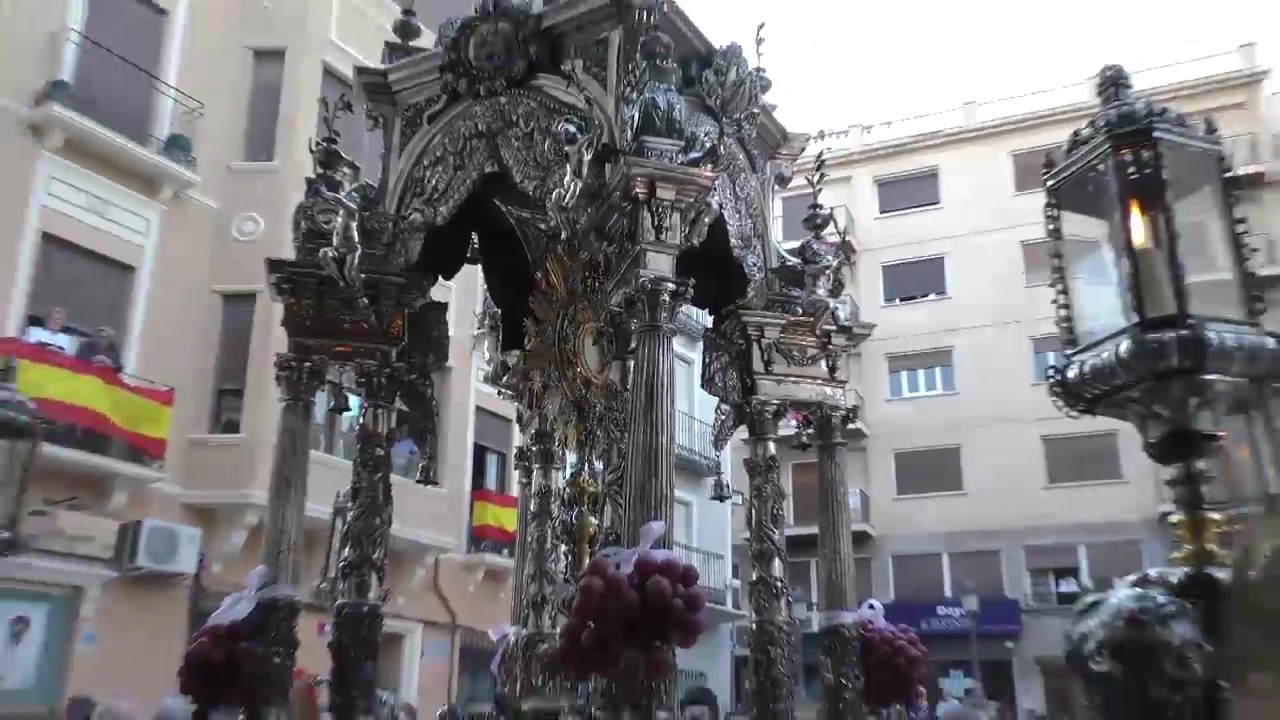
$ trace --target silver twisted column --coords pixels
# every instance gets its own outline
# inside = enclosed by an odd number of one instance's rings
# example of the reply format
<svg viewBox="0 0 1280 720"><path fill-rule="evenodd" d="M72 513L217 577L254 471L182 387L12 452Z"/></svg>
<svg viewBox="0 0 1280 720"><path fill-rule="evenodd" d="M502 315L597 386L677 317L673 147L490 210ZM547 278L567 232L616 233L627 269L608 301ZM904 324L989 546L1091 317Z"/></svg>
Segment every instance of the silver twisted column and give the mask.
<svg viewBox="0 0 1280 720"><path fill-rule="evenodd" d="M786 551L784 534L786 494L781 483L781 467L776 452L778 427L785 410L784 403L754 398L747 408L748 456L744 461L749 480L748 519L749 545L752 567L749 594L753 620L750 646L752 679L750 692L752 717L761 720L791 720L795 717L794 682L796 629L793 618L790 593L786 578Z"/></svg>
<svg viewBox="0 0 1280 720"><path fill-rule="evenodd" d="M528 445L522 445L514 450L513 466L516 473L519 490L517 514L517 537L512 578L510 619L513 624L519 625L527 595L523 581L526 565L527 543L528 543L526 530L530 525L530 518L532 511L532 499L533 471L531 454Z"/></svg>
<svg viewBox="0 0 1280 720"><path fill-rule="evenodd" d="M385 572L392 522L391 451L394 407L401 379L401 367L363 361L355 366L355 382L362 398L356 453L349 492L350 502L347 521L343 527L333 588L335 600L333 634L329 644L332 666L330 678L330 711L336 720L372 717L377 710L376 667L384 618Z"/></svg>
<svg viewBox="0 0 1280 720"><path fill-rule="evenodd" d="M267 569L266 584L297 588L302 580L301 556L310 445L310 429L315 397L326 376L326 360L281 352L275 359L275 375L282 402L268 495L263 557L262 563ZM278 594L260 603L262 617L257 641L264 646L270 661L269 681L261 687L247 714L253 718L287 718L298 643L296 623L301 610L300 598Z"/></svg>
<svg viewBox="0 0 1280 720"><path fill-rule="evenodd" d="M823 404L807 414L817 450L819 467L819 538L820 606L822 610L822 625L820 630L823 694L822 719L827 720L844 720L864 717L860 661L859 632L852 612L856 609L854 549L852 541L850 507L845 470L846 448L843 431L856 417L855 410Z"/></svg>

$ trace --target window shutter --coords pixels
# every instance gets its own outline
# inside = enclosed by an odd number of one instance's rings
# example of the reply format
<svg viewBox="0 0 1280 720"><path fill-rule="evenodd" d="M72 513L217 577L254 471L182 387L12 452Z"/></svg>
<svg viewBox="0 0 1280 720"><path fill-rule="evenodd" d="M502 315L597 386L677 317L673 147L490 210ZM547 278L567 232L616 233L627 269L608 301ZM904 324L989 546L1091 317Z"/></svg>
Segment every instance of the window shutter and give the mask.
<svg viewBox="0 0 1280 720"><path fill-rule="evenodd" d="M285 63L285 51L259 50L252 53L251 81L245 132L245 160L251 162L269 162L275 160L275 147Z"/></svg>
<svg viewBox="0 0 1280 720"><path fill-rule="evenodd" d="M967 591L969 583L972 583L974 591L984 598L996 598L1005 596L1001 558L1001 553L997 550L986 551L954 552L949 554L950 574L952 585L952 595L957 596Z"/></svg>
<svg viewBox="0 0 1280 720"><path fill-rule="evenodd" d="M819 512L818 473L818 462L799 462L791 464L791 496L793 525L802 526L817 525Z"/></svg>
<svg viewBox="0 0 1280 720"><path fill-rule="evenodd" d="M1015 192L1028 192L1043 188L1043 179L1042 172L1046 154L1056 154L1053 148L1039 148L1018 152L1013 155L1014 178Z"/></svg>
<svg viewBox="0 0 1280 720"><path fill-rule="evenodd" d="M1117 434L1112 432L1042 438L1049 485L1124 479L1119 454Z"/></svg>
<svg viewBox="0 0 1280 720"><path fill-rule="evenodd" d="M943 294L947 292L945 269L945 261L942 256L882 265L883 297L886 302L925 297L936 294Z"/></svg>
<svg viewBox="0 0 1280 720"><path fill-rule="evenodd" d="M217 380L219 389L236 389L243 390L246 384L247 369L250 353L253 325L257 299L257 293L222 294L220 342L217 360Z"/></svg>
<svg viewBox="0 0 1280 720"><path fill-rule="evenodd" d="M924 554L920 555L895 555L891 557L891 563L893 575L893 589L894 601L934 602L945 597L942 558L941 554Z"/></svg>
<svg viewBox="0 0 1280 720"><path fill-rule="evenodd" d="M1030 571L1035 570L1046 570L1058 568L1075 568L1079 566L1078 546L1074 544L1044 544L1025 546L1024 551L1027 569Z"/></svg>
<svg viewBox="0 0 1280 720"><path fill-rule="evenodd" d="M854 561L855 575L855 598L858 603L873 598L873 562L871 557L856 557Z"/></svg>
<svg viewBox="0 0 1280 720"><path fill-rule="evenodd" d="M898 451L894 453L894 465L896 489L899 496L915 495L944 492L956 492L964 490L960 446Z"/></svg>
<svg viewBox="0 0 1280 720"><path fill-rule="evenodd" d="M1040 285L1049 283L1051 279L1051 272L1049 252L1049 241L1045 240L1022 242L1022 248L1024 267L1024 280L1027 285Z"/></svg>
<svg viewBox="0 0 1280 720"><path fill-rule="evenodd" d="M129 266L48 233L43 233L39 258L27 311L46 316L53 307L62 307L66 311L67 325L89 334L99 327L107 327L115 331L118 345L124 350L134 286L135 270Z"/></svg>
<svg viewBox="0 0 1280 720"><path fill-rule="evenodd" d="M935 170L906 176L877 180L876 185L879 204L879 212L882 214L940 204L938 174Z"/></svg>
<svg viewBox="0 0 1280 720"><path fill-rule="evenodd" d="M808 206L811 201L811 196L806 193L781 197L782 225L782 237L778 239L784 242L801 240L809 235L803 226L803 220L808 212Z"/></svg>
<svg viewBox="0 0 1280 720"><path fill-rule="evenodd" d="M512 425L510 421L496 414L483 409L477 408L475 418L475 435L474 442L501 453L506 454L510 452L512 444Z"/></svg>
<svg viewBox="0 0 1280 720"><path fill-rule="evenodd" d="M1094 589L1101 591L1109 590L1113 579L1119 579L1144 568L1141 543L1136 540L1123 540L1090 543L1086 544L1090 578Z"/></svg>
<svg viewBox="0 0 1280 720"><path fill-rule="evenodd" d="M889 370L891 373L900 371L948 366L952 366L952 351L948 349L891 356L887 358Z"/></svg>
<svg viewBox="0 0 1280 720"><path fill-rule="evenodd" d="M1045 336L1032 339L1033 349L1034 353L1062 352L1062 344L1061 339L1057 336Z"/></svg>
<svg viewBox="0 0 1280 720"><path fill-rule="evenodd" d="M167 17L165 10L147 0L94 0L88 4L83 33L89 40L80 39L73 95L76 109L98 122L140 144L156 150L157 145L153 137L154 113Z"/></svg>

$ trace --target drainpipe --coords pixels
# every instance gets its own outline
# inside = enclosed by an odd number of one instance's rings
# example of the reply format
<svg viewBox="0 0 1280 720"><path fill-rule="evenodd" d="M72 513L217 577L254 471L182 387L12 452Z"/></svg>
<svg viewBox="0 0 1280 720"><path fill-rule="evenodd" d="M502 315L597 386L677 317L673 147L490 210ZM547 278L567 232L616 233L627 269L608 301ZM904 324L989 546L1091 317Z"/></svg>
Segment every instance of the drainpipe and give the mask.
<svg viewBox="0 0 1280 720"><path fill-rule="evenodd" d="M448 686L446 704L453 704L456 694L456 679L458 644L458 615L440 581L440 572L442 555L437 554L433 560L433 569L432 586L434 591L439 598L449 618L449 659Z"/></svg>

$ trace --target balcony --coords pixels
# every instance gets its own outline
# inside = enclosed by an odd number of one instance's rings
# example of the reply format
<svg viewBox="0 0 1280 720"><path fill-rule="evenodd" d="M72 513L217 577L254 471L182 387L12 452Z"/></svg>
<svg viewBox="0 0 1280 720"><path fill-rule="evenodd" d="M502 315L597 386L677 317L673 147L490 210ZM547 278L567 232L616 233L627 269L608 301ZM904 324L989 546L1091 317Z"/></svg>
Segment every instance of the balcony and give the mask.
<svg viewBox="0 0 1280 720"><path fill-rule="evenodd" d="M106 515L119 514L133 489L167 479L164 465L174 398L173 388L121 372L111 367L80 360L52 346L32 343L15 338L0 338L0 376L16 385L18 391L33 400L45 419L46 428L38 468L94 479L107 485Z"/></svg>
<svg viewBox="0 0 1280 720"><path fill-rule="evenodd" d="M701 671L683 668L678 668L676 672L677 688L677 698L681 697L690 690L699 687L705 687L708 682L708 677L706 673Z"/></svg>
<svg viewBox="0 0 1280 720"><path fill-rule="evenodd" d="M818 498L815 487L813 494L793 491L791 524L785 530L785 534L789 537L816 536L819 530L819 511ZM871 521L871 512L869 495L865 490L858 488L848 490L847 496L850 512L850 529L854 534L855 542L868 540L875 537L876 533Z"/></svg>
<svg viewBox="0 0 1280 720"><path fill-rule="evenodd" d="M675 316L675 325L678 331L694 338L700 341L706 329L712 325L712 318L709 312L686 304L679 307Z"/></svg>
<svg viewBox="0 0 1280 720"><path fill-rule="evenodd" d="M46 83L27 115L29 123L42 135L46 146L57 147L65 144L106 159L148 180L154 186L156 197L163 201L198 184L193 139L195 127L205 110L202 102L164 82L149 71L74 29L66 28L57 34L54 44L55 65L64 71Z"/></svg>
<svg viewBox="0 0 1280 720"><path fill-rule="evenodd" d="M678 468L706 477L714 475L720 466L720 462L714 447L714 437L712 427L709 423L704 422L683 411L676 411L676 464Z"/></svg>
<svg viewBox="0 0 1280 720"><path fill-rule="evenodd" d="M699 587L706 595L708 602L705 616L711 624L731 623L741 619L746 614L730 606L728 563L724 555L679 542L673 542L672 548L682 562L692 565L699 571Z"/></svg>
<svg viewBox="0 0 1280 720"><path fill-rule="evenodd" d="M1280 133L1258 132L1230 136L1222 139L1224 151L1232 165L1232 174L1246 184L1255 184L1264 183L1274 178L1274 174L1280 167ZM1268 177L1269 172L1273 177Z"/></svg>

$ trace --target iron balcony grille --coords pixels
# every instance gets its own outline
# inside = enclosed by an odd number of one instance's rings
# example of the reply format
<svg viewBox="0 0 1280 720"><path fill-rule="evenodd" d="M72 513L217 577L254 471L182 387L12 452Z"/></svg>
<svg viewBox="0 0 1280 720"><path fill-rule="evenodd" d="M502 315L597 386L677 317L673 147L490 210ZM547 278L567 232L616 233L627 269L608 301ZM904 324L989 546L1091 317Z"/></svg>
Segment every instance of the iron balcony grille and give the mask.
<svg viewBox="0 0 1280 720"><path fill-rule="evenodd" d="M714 447L712 427L709 423L704 422L683 411L676 411L676 458L677 466L685 470L704 476L713 476L720 465Z"/></svg>
<svg viewBox="0 0 1280 720"><path fill-rule="evenodd" d="M704 687L708 684L708 677L706 673L701 671L681 668L677 668L677 697L680 697L693 688Z"/></svg>
<svg viewBox="0 0 1280 720"><path fill-rule="evenodd" d="M699 588L705 592L709 603L720 606L727 606L728 600L727 562L724 555L679 542L673 542L673 549L682 562L692 565L699 571Z"/></svg>
<svg viewBox="0 0 1280 720"><path fill-rule="evenodd" d="M151 151L194 171L197 163L191 139L195 123L204 115L204 104L188 94L163 81L149 71L77 30L65 28L57 45L58 54L76 58L72 77L56 77L45 86L40 101L59 104ZM171 121L166 137L158 137L159 125L166 120L159 115L161 108Z"/></svg>

